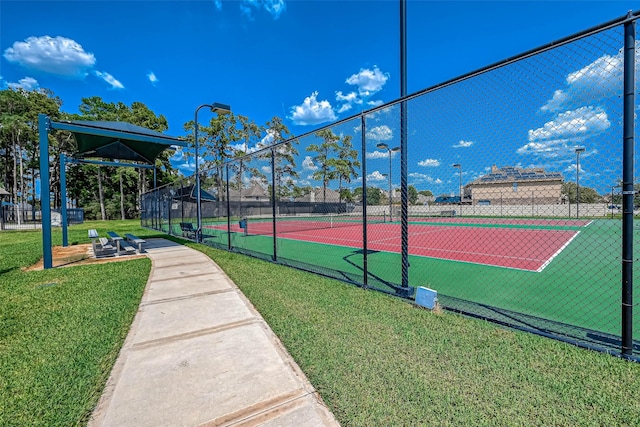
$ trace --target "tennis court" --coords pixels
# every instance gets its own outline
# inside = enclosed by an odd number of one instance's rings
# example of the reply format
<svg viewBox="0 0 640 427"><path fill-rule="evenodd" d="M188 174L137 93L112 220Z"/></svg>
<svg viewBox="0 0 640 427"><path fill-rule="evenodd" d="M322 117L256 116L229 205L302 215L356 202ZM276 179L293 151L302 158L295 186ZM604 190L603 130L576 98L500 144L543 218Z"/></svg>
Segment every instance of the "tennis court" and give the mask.
<svg viewBox="0 0 640 427"><path fill-rule="evenodd" d="M513 219L501 220L482 218L429 218L409 223L409 255L540 272L580 233L580 228L588 226L589 221L573 220ZM354 248L362 248L363 227L358 218L345 216L327 216L326 218L316 217L282 218L277 221L276 230L278 238ZM400 223L381 223L374 220L368 226L368 250L395 253L401 252ZM268 219L247 219L247 239L254 235L273 236L273 223ZM235 221L230 228L232 232L245 233Z"/></svg>
<svg viewBox="0 0 640 427"><path fill-rule="evenodd" d="M610 249L621 236L621 221L600 220L501 218L412 218L409 223L409 282L412 287L425 286L437 290L441 301L448 307L480 312L512 324L541 325L546 321L555 322L553 329L571 334L574 326L615 336L619 331L620 254ZM231 234L227 235L227 223L209 223L206 228L220 238L212 239L211 244L225 246L229 239L234 250L270 260L277 251L277 262L362 285L365 276L370 287L393 294L402 281L400 223L377 220L367 226L367 265L364 260L362 219L337 216L332 219L325 217L279 217L276 224L277 238L273 239L273 223L265 218L249 218L245 235L237 220L231 222ZM640 339L640 327L633 335Z"/></svg>

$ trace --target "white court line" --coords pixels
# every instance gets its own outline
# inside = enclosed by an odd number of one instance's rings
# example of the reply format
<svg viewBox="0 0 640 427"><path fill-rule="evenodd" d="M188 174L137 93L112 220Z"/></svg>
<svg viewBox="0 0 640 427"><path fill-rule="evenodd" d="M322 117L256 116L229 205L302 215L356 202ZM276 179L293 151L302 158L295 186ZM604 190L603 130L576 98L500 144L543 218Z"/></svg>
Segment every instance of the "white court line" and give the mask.
<svg viewBox="0 0 640 427"><path fill-rule="evenodd" d="M553 261L553 259L561 253L578 235L581 231L577 231L575 235L573 236L544 263L541 267L536 270L536 272L540 272Z"/></svg>

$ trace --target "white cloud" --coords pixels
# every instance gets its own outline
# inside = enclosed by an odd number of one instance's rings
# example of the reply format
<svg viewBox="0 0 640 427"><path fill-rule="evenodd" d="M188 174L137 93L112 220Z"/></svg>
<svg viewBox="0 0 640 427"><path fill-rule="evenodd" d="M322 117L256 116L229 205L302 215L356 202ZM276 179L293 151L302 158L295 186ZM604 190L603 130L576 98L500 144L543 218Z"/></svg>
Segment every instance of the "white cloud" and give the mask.
<svg viewBox="0 0 640 427"><path fill-rule="evenodd" d="M239 3L239 8L241 12L241 14L251 21L255 20L252 7L258 7L254 5L258 2L252 1L244 0Z"/></svg>
<svg viewBox="0 0 640 427"><path fill-rule="evenodd" d="M106 72L101 72L96 70L94 72L96 76L102 79L106 82L111 86L111 89L124 89L124 87L121 82L120 82L116 79L110 74Z"/></svg>
<svg viewBox="0 0 640 427"><path fill-rule="evenodd" d="M368 101L367 104L368 105L372 107L376 107L383 104L384 102L381 100L371 100L373 101Z"/></svg>
<svg viewBox="0 0 640 427"><path fill-rule="evenodd" d="M39 88L39 84L36 79L30 77L26 77L21 79L17 82L6 82L6 86L14 90L16 90L20 88L29 91Z"/></svg>
<svg viewBox="0 0 640 427"><path fill-rule="evenodd" d="M337 91L336 94L336 100L340 102L356 103L361 104L362 100L358 98L358 96L355 92L351 92L346 95L342 95L344 94L340 91Z"/></svg>
<svg viewBox="0 0 640 427"><path fill-rule="evenodd" d="M345 112L353 108L353 104L362 104L362 101L355 92L351 92L345 95L340 91L336 91L336 101L344 103L338 108L338 114Z"/></svg>
<svg viewBox="0 0 640 427"><path fill-rule="evenodd" d="M425 174L419 173L411 173L407 175L414 180L412 181L415 182L430 182L428 183L434 182L434 179L430 176Z"/></svg>
<svg viewBox="0 0 640 427"><path fill-rule="evenodd" d="M81 45L73 40L59 36L54 38L49 36L36 37L32 36L21 42L15 42L12 47L7 48L4 53L4 57L10 62L16 63L26 68L68 77L84 78L87 74L87 70L92 68L96 62L94 55L85 51Z"/></svg>
<svg viewBox="0 0 640 427"><path fill-rule="evenodd" d="M271 167L269 166L263 166L262 165L261 170L264 174L271 174Z"/></svg>
<svg viewBox="0 0 640 427"><path fill-rule="evenodd" d="M368 175L367 176L367 181L379 181L388 180L386 179L388 178L378 171L374 171L374 172Z"/></svg>
<svg viewBox="0 0 640 427"><path fill-rule="evenodd" d="M374 127L368 130L366 134L366 137L375 141L387 141L393 139L393 132L389 126L385 125Z"/></svg>
<svg viewBox="0 0 640 427"><path fill-rule="evenodd" d="M286 2L283 0L263 0L262 2L263 6L268 13L271 14L274 20L279 18L282 13L286 10Z"/></svg>
<svg viewBox="0 0 640 427"><path fill-rule="evenodd" d="M327 100L317 101L318 92L316 91L306 98L301 105L292 107L290 118L296 125L313 125L333 121L337 118L332 106Z"/></svg>
<svg viewBox="0 0 640 427"><path fill-rule="evenodd" d="M366 154L366 158L369 159L377 159L388 158L389 154L387 151L374 151L372 152L367 152Z"/></svg>
<svg viewBox="0 0 640 427"><path fill-rule="evenodd" d="M553 96L540 109L544 112L554 112L596 102L605 97L617 96L622 89L623 71L623 53L621 48L615 55L604 55L582 68L567 75L566 80L567 85L566 89L554 91Z"/></svg>
<svg viewBox="0 0 640 427"><path fill-rule="evenodd" d="M601 131L607 129L610 125L606 112L600 107L585 106L573 111L567 111L558 115L554 120L545 123L543 127L533 130L529 130L528 135L529 141L534 141L577 136Z"/></svg>
<svg viewBox="0 0 640 427"><path fill-rule="evenodd" d="M308 186L312 184L313 179L312 175L310 175L305 178L299 180L297 184L298 184L301 186Z"/></svg>
<svg viewBox="0 0 640 427"><path fill-rule="evenodd" d="M571 162L564 170L564 172L575 175L577 167L576 164L572 163ZM580 174L583 174L585 171L582 164L580 166L579 172L580 170Z"/></svg>
<svg viewBox="0 0 640 427"><path fill-rule="evenodd" d="M303 169L311 171L314 171L318 169L318 167L314 164L312 159L311 156L306 156L303 162L302 163Z"/></svg>
<svg viewBox="0 0 640 427"><path fill-rule="evenodd" d="M180 161L184 158L184 154L181 147L178 147L170 158L171 161L175 161L176 162Z"/></svg>
<svg viewBox="0 0 640 427"><path fill-rule="evenodd" d="M275 138L276 131L275 131L271 129L267 129L266 134L262 139L259 144L262 148L263 147L270 145L274 142Z"/></svg>
<svg viewBox="0 0 640 427"><path fill-rule="evenodd" d="M436 184L442 184L443 182L442 180L438 178L439 179L434 180L433 183Z"/></svg>
<svg viewBox="0 0 640 427"><path fill-rule="evenodd" d="M468 141L460 140L457 144L453 145L452 144L452 148L467 148L473 145L475 143L472 141Z"/></svg>
<svg viewBox="0 0 640 427"><path fill-rule="evenodd" d="M548 158L563 157L573 155L575 146L584 142L589 138L602 132L610 127L610 122L605 111L599 107L586 106L573 110L567 111L557 115L553 120L546 123L538 129L529 130L528 135L529 142L516 151L520 154L533 154L537 156Z"/></svg>
<svg viewBox="0 0 640 427"><path fill-rule="evenodd" d="M278 19L282 13L286 10L286 2L283 0L242 0L239 4L240 12L248 19L252 21L255 19L254 14L254 10L257 11L263 9L272 16L274 20ZM222 5L220 0L214 0L217 9L221 11Z"/></svg>
<svg viewBox="0 0 640 427"><path fill-rule="evenodd" d="M222 8L222 0L214 0L214 4L217 9L217 10L221 10Z"/></svg>
<svg viewBox="0 0 640 427"><path fill-rule="evenodd" d="M352 109L352 105L347 103L348 104L344 104L338 109L337 113L339 114L347 111L351 109Z"/></svg>
<svg viewBox="0 0 640 427"><path fill-rule="evenodd" d="M440 161L436 159L426 159L419 162L418 163L419 166L428 167L436 167L440 166Z"/></svg>
<svg viewBox="0 0 640 427"><path fill-rule="evenodd" d="M358 87L358 93L362 96L368 96L380 91L383 87L389 78L389 74L381 72L378 67L374 66L373 70L369 69L361 69L358 73L353 75L346 79L346 84L355 85Z"/></svg>
<svg viewBox="0 0 640 427"><path fill-rule="evenodd" d="M149 72L147 75L148 78L151 83L155 86L159 81L154 72Z"/></svg>

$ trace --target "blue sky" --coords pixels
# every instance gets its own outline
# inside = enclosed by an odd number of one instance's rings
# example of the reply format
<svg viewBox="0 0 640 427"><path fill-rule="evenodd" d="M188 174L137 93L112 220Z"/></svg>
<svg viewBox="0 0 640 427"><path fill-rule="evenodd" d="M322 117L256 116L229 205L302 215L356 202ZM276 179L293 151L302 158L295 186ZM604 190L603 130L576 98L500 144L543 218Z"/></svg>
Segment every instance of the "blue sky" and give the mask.
<svg viewBox="0 0 640 427"><path fill-rule="evenodd" d="M235 113L245 115L262 125L274 115L281 116L294 134L301 134L400 96L398 1L304 1L288 0L214 1L1 1L0 8L0 87L49 88L63 100L63 111L76 112L82 97L99 96L108 102L143 102L156 113L167 116L170 136L185 135L181 125L193 118L195 108L202 103L220 102L230 104ZM411 93L625 14L639 5L636 1L495 1L407 1L408 89ZM573 63L541 95L532 114L537 120L522 120L519 129L524 139L513 144L513 160L505 155L504 162L526 166L540 166L571 173L570 156L566 155L563 163L549 163L537 145L564 122L576 117L601 117L603 105L563 105L563 97L572 97L572 85L562 80L599 59L597 52L584 63ZM455 191L458 179L450 164L459 160L460 153L482 139L471 126L467 135L449 135L442 129L438 135L453 141L432 153L410 153L416 164L410 167L414 182L437 193ZM369 166L372 182L381 181L387 160L380 152L380 163ZM486 164L464 168L465 182L486 172ZM193 171L193 163L176 156L174 163L187 176ZM584 179L598 176L587 168L589 153L585 153ZM399 178L399 167L395 158L393 175ZM615 55L620 46L612 46L610 56ZM200 116L201 123L208 120L204 111ZM455 128L455 116L447 116ZM597 128L598 120L589 121Z"/></svg>

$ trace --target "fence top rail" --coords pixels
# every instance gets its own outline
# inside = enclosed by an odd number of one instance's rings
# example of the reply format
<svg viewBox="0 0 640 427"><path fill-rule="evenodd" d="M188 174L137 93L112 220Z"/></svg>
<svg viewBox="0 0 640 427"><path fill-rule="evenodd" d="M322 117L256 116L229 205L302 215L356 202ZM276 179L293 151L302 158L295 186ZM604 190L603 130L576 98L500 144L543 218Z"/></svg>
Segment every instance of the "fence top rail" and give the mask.
<svg viewBox="0 0 640 427"><path fill-rule="evenodd" d="M463 81L527 58L578 40L630 22L634 22L640 18L640 11L630 11L625 15L611 20L565 37L526 51L520 54L501 60L489 65L453 78L381 105L348 117L300 135L281 141L240 157L229 159L218 167L221 167L259 155L275 148L309 136L323 130L360 118L421 96L434 91Z"/></svg>

